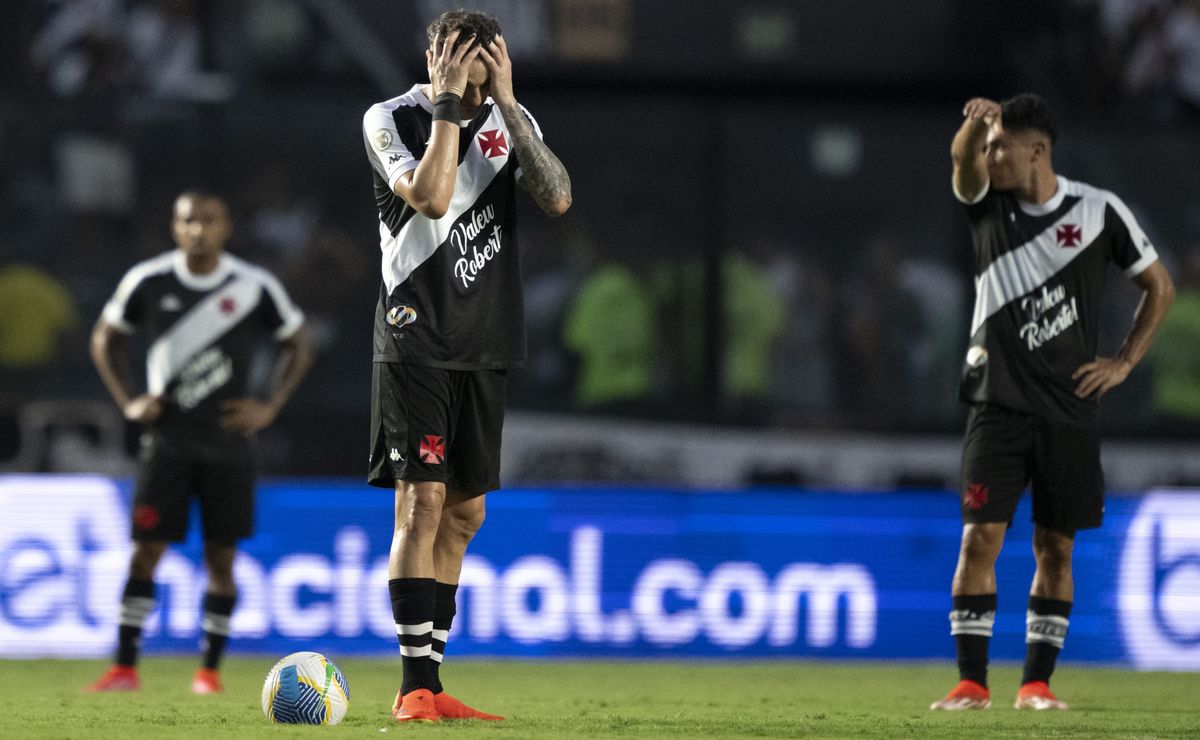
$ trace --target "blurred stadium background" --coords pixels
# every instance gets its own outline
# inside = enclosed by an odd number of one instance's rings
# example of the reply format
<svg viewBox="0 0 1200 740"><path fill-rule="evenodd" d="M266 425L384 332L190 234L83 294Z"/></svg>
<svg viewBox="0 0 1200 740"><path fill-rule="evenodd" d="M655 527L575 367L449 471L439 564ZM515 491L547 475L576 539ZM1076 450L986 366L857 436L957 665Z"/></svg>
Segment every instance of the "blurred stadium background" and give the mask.
<svg viewBox="0 0 1200 740"><path fill-rule="evenodd" d="M499 594L530 614L546 612L558 588L598 599L562 608L609 616L569 627L574 653L613 652L656 634L631 599L655 552L694 560L655 587L688 591L744 626L758 578L779 591L789 564L847 565L828 596L845 614L805 643L793 625L746 627L746 645L703 644L684 651L706 654L754 645L761 654L952 655L943 620L958 528L954 501L962 420L956 389L972 297L969 233L949 187L949 144L966 98L1040 91L1058 109L1062 133L1055 168L1121 194L1140 220L1178 284L1178 300L1151 357L1103 405L1106 475L1118 499L1111 528L1084 537L1094 602L1072 628L1097 640L1076 657L1137 664L1131 640L1105 645L1118 626L1126 558L1136 605L1166 637L1154 654L1185 656L1170 667L1200 669L1199 493L1149 491L1200 483L1200 3L1162 0L848 1L477 0L500 20L513 53L517 93L573 176L576 203L565 218L549 221L521 202L530 363L513 377L503 459L507 486L480 541ZM367 453L371 323L379 282L376 218L359 122L365 109L423 79L424 24L459 0L30 0L7 4L0 36L0 464L6 505L33 507L4 526L2 653L51 623L58 586L34 583L89 571L89 539L50 513L103 523L107 553L121 553L135 436L106 395L88 357L86 335L121 274L136 261L169 249L169 206L180 189L201 181L228 195L235 218L232 252L274 269L306 312L320 348L316 367L259 447L264 479L307 478L300 490L264 496L263 534L248 546L266 593L274 595L285 558L321 552L330 582L289 581L278 589L309 607L365 565L386 547L390 501L360 484ZM368 627L331 612L305 627L272 624L267 605L258 648L274 650L288 639L364 636ZM578 585L596 571L510 568L536 552L571 563L599 557L602 535L622 537L613 583ZM1127 331L1137 294L1113 271L1100 345L1111 352ZM1029 549L1023 544L1007 584L1011 657L1018 657ZM555 652L486 622L474 626L483 652ZM196 616L163 629L158 649L190 649ZM91 625L92 655L108 649L112 632L84 609L74 624ZM719 522L720 510L781 512L779 522ZM289 501L308 507L315 535L282 521ZM895 548L870 555L866 532L895 534ZM114 584L94 599L98 615L115 610ZM885 633L890 623L926 636L913 642ZM807 570L790 586L814 603ZM666 597L646 609L682 614ZM352 512L325 520L320 504ZM80 479L100 498L79 500Z"/></svg>

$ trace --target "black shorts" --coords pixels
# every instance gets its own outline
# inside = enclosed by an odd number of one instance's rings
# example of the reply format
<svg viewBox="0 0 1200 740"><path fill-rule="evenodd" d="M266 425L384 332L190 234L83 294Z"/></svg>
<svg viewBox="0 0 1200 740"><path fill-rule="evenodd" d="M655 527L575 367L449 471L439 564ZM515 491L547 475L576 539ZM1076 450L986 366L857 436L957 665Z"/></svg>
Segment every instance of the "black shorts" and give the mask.
<svg viewBox="0 0 1200 740"><path fill-rule="evenodd" d="M149 444L141 449L141 463L133 500L132 517L132 535L134 540L179 542L185 539L188 525L190 503L193 497L199 500L205 541L232 544L251 535L254 529L255 469L253 459L249 454L232 454L225 460L177 455L164 450L159 445Z"/></svg>
<svg viewBox="0 0 1200 740"><path fill-rule="evenodd" d="M1034 522L1042 527L1067 534L1100 526L1104 509L1104 485L1097 431L1053 421L993 404L981 403L972 405L968 418L962 461L962 480L960 492L963 521L967 523L1011 522L1022 492L1031 483Z"/></svg>
<svg viewBox="0 0 1200 740"><path fill-rule="evenodd" d="M474 496L499 488L500 454L507 370L451 370L405 363L375 362L373 369L372 396L372 433L368 483L373 486L393 488L398 480L443 482L450 489Z"/></svg>

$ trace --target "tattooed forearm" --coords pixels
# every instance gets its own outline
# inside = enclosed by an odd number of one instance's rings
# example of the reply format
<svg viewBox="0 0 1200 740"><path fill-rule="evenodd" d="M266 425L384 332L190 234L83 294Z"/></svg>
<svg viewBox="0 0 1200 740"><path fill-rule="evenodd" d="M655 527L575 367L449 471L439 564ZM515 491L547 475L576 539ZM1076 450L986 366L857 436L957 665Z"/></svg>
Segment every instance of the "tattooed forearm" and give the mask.
<svg viewBox="0 0 1200 740"><path fill-rule="evenodd" d="M519 107L515 106L510 110L502 111L512 137L512 149L522 169L521 187L529 192L541 209L551 216L561 215L568 209L572 201L570 177L562 163L538 137Z"/></svg>

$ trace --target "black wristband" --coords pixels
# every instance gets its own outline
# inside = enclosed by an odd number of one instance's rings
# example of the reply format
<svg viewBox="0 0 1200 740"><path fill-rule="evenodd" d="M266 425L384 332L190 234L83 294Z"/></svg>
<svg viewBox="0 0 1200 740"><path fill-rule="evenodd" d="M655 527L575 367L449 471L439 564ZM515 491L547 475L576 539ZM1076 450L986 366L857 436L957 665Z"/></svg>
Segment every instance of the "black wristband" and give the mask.
<svg viewBox="0 0 1200 740"><path fill-rule="evenodd" d="M437 96L433 104L433 120L437 121L441 120L448 121L458 126L461 122L461 95L450 92L443 92Z"/></svg>

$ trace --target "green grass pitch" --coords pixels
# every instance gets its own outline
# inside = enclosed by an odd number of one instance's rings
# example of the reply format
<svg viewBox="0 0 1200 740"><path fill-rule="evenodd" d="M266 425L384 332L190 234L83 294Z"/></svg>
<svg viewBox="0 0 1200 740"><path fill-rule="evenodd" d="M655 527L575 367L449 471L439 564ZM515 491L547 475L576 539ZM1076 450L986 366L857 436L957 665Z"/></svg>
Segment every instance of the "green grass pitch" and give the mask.
<svg viewBox="0 0 1200 740"><path fill-rule="evenodd" d="M270 726L260 709L261 680L276 658L230 658L223 671L226 694L198 697L188 693L194 658L147 658L142 668L143 691L132 694L90 695L80 690L106 668L102 661L0 661L0 679L10 694L8 709L0 713L0 738L78 738L82 740L153 738L275 738L436 736L503 738L697 738L1024 737L1137 738L1200 737L1200 674L1139 673L1066 664L1060 668L1053 687L1073 708L1066 712L1020 712L1010 709L1019 675L1017 665L992 668L993 708L982 712L934 713L925 708L952 685L955 675L952 664L793 661L765 662L714 661L672 662L459 661L448 663L443 673L454 694L480 708L509 715L504 723L445 722L438 725L400 726L388 714L398 681L399 661L333 658L345 670L351 689L350 711L337 727Z"/></svg>

